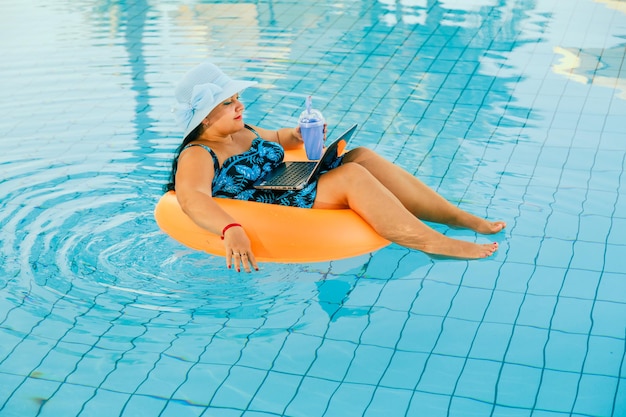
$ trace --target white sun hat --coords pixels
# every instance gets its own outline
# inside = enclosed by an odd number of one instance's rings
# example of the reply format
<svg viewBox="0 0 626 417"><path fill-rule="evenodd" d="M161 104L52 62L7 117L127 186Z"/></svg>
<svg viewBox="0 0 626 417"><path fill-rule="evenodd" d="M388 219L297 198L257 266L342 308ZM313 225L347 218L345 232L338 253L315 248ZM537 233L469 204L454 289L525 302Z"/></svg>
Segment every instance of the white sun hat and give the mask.
<svg viewBox="0 0 626 417"><path fill-rule="evenodd" d="M232 79L226 75L216 66L209 62L204 62L186 73L175 89L175 95L178 105L175 112L177 121L185 137L198 126L207 115L219 104L230 97L257 83L253 81L237 80Z"/></svg>

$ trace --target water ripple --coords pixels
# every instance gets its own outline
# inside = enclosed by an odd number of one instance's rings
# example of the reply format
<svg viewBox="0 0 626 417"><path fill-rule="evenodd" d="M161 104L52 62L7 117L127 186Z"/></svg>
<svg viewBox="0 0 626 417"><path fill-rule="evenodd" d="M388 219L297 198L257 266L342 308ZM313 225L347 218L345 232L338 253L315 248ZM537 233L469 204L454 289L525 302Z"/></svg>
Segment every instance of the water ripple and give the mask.
<svg viewBox="0 0 626 417"><path fill-rule="evenodd" d="M197 317L223 317L248 319L265 315L269 307L286 301L278 296L293 287L293 269L285 266L264 266L265 271L250 275L227 270L222 259L182 247L157 229L152 212L163 181L163 173L147 182L145 173L129 171L127 176L92 171L88 163L70 165L49 163L43 158L2 163L12 173L2 185L5 195L0 216L0 225L3 235L1 252L5 258L0 273L9 294L6 299L38 318L50 313L40 309L74 309L74 314L94 307L110 313L125 311L149 311L191 314ZM129 165L129 160L118 155L109 170L113 172ZM295 296L298 303L309 300L315 293L307 292ZM305 279L300 285L311 285ZM149 184L145 190L140 183Z"/></svg>

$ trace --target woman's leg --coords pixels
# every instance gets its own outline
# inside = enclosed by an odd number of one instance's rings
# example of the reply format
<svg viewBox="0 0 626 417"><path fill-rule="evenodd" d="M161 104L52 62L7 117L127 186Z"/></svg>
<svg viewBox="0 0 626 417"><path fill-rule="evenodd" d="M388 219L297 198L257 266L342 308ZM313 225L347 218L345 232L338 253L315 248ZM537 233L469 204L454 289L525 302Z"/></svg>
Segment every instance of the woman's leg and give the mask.
<svg viewBox="0 0 626 417"><path fill-rule="evenodd" d="M487 234L497 233L507 225L501 221L491 222L464 211L449 202L414 176L398 166L388 161L370 149L360 147L348 152L344 158L344 163L351 162L357 163L365 168L400 200L405 207L419 219L459 227L468 228L477 232Z"/></svg>
<svg viewBox="0 0 626 417"><path fill-rule="evenodd" d="M497 249L497 243L485 244L479 244L450 238L430 228L411 213L394 194L365 168L359 164L347 162L320 177L317 189L317 196L313 207L330 209L345 208L351 208L356 212L382 236L391 241L406 247L420 250L427 253L467 259L482 258L492 255Z"/></svg>

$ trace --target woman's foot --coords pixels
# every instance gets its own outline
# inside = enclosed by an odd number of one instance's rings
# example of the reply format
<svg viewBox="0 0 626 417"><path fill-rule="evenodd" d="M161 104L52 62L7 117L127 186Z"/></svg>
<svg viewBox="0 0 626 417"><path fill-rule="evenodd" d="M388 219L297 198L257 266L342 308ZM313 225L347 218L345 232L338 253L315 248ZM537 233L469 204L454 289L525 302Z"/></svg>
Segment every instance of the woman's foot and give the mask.
<svg viewBox="0 0 626 417"><path fill-rule="evenodd" d="M425 244L419 249L429 254L461 259L477 259L486 258L494 254L498 249L498 243L496 242L485 244L479 244L471 242L449 238L442 235L440 238L427 244Z"/></svg>
<svg viewBox="0 0 626 417"><path fill-rule="evenodd" d="M501 231L506 227L506 223L503 221L490 221L465 212L463 214L456 223L452 225L469 229L482 234L495 234Z"/></svg>
<svg viewBox="0 0 626 417"><path fill-rule="evenodd" d="M482 219L475 227L469 228L472 230L479 233L484 234L493 234L497 233L501 231L506 227L506 223L503 221L487 221L486 219Z"/></svg>

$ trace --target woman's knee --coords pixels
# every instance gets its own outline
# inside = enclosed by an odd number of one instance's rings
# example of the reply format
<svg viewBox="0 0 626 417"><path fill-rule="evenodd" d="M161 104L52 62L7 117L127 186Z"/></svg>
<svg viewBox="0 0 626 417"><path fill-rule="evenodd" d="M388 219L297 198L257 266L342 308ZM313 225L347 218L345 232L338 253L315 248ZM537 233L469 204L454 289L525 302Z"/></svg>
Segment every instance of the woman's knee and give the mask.
<svg viewBox="0 0 626 417"><path fill-rule="evenodd" d="M355 162L357 163L368 160L372 158L378 157L378 155L372 150L368 148L364 147L357 147L347 152L344 158L344 161L349 162Z"/></svg>
<svg viewBox="0 0 626 417"><path fill-rule="evenodd" d="M371 181L373 178L370 172L360 164L356 162L349 161L345 161L341 166L336 169L340 169L337 173L343 180L348 181L352 186L356 182Z"/></svg>
<svg viewBox="0 0 626 417"><path fill-rule="evenodd" d="M321 176L318 182L317 195L314 205L315 208L341 208L349 207L350 201L353 200L355 193L366 194L367 189L371 189L375 180L367 170L357 163L347 162Z"/></svg>

